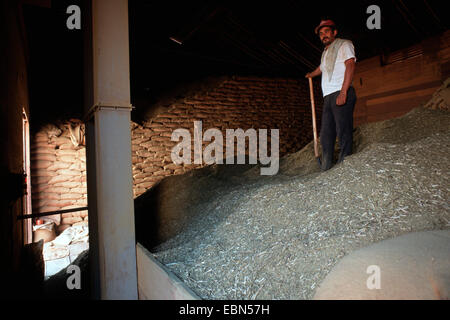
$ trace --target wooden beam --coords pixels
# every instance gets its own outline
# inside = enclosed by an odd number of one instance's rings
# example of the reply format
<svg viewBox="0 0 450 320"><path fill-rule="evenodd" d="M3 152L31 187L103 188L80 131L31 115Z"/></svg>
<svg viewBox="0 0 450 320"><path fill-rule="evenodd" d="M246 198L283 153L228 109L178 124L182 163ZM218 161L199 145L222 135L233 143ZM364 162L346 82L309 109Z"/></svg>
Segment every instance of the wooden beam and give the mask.
<svg viewBox="0 0 450 320"><path fill-rule="evenodd" d="M153 254L151 253L138 242L136 246L137 258L138 286L139 298L141 300L199 300L200 298L169 270L154 258Z"/></svg>
<svg viewBox="0 0 450 320"><path fill-rule="evenodd" d="M20 0L20 4L23 4L33 6L43 7L47 8L51 8L51 0Z"/></svg>

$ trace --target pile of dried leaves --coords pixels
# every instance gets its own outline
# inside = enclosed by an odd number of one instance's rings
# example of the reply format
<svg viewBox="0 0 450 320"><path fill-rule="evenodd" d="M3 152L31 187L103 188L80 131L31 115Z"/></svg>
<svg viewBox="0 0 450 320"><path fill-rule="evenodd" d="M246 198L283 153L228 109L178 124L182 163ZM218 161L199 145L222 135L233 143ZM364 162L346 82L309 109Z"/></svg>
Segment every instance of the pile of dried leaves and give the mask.
<svg viewBox="0 0 450 320"><path fill-rule="evenodd" d="M321 282L332 268L344 255L378 241L415 231L450 229L450 180L450 113L440 110L430 110L419 107L400 118L364 125L356 130L354 154L327 172L320 172L313 156L312 143L297 153L281 158L279 175L262 178L257 167L236 170L227 165L198 169L182 178L189 192L204 195L177 202L176 196L171 197L171 204L189 218L181 231L153 249L154 255L203 299L310 299Z"/></svg>

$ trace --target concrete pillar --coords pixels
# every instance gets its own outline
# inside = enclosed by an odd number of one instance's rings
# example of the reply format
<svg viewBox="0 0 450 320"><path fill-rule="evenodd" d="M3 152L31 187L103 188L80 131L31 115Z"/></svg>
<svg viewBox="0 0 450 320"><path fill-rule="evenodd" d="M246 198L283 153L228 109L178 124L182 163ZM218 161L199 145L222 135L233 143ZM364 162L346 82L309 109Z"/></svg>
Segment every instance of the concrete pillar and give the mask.
<svg viewBox="0 0 450 320"><path fill-rule="evenodd" d="M85 81L86 85L85 104L86 119L88 196L90 239L90 252L94 297L105 299L137 299L136 247L135 242L134 210L132 183L130 112L131 111L130 96L128 28L128 0L93 0L88 2L82 13L86 15L85 34Z"/></svg>

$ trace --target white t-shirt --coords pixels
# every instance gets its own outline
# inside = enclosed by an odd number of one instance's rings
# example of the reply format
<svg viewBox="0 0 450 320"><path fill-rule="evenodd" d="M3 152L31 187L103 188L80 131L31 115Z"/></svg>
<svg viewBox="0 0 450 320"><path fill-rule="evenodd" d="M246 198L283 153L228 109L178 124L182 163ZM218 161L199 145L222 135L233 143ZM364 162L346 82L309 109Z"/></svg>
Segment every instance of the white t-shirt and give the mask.
<svg viewBox="0 0 450 320"><path fill-rule="evenodd" d="M327 50L325 53L323 61L320 66L320 70L322 71L322 86L323 96L336 92L341 90L344 80L345 72L346 67L344 62L350 58L354 58L356 63L354 47L351 41L345 41L341 46L338 51L335 64L334 70L332 76L331 81L329 81L329 76L324 66L326 60Z"/></svg>

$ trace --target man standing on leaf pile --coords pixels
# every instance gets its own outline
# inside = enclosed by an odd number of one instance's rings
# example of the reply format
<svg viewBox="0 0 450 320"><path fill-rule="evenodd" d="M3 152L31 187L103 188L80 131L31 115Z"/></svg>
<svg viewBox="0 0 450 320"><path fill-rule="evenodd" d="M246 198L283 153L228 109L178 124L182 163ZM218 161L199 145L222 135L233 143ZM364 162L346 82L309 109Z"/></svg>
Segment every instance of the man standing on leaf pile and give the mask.
<svg viewBox="0 0 450 320"><path fill-rule="evenodd" d="M319 37L325 48L322 54L321 62L320 66L310 73L306 74L306 78L311 78L322 75L321 83L324 100L320 134L320 140L322 147L322 157L321 166L324 171L330 169L332 164L336 135L339 141L340 151L337 163L342 162L346 156L352 154L353 132L353 113L356 100L356 95L352 83L354 73L356 58L353 43L349 40L337 38L337 29L335 23L331 20L322 20L320 24L316 27L315 32Z"/></svg>

